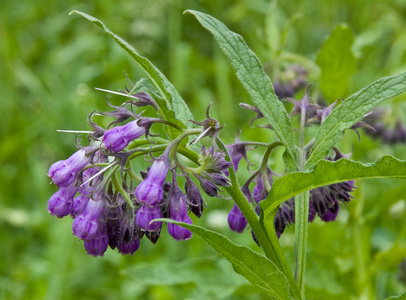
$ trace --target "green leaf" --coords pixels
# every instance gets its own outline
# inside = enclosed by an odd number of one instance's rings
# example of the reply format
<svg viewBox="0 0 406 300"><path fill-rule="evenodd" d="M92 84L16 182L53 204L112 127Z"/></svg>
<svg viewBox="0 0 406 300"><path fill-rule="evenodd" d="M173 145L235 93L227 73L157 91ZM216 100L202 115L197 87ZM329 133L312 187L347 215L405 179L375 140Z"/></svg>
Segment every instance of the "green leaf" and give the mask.
<svg viewBox="0 0 406 300"><path fill-rule="evenodd" d="M166 120L179 124L179 120L183 124L182 128L191 127L195 127L191 122L187 121L194 118L185 102L178 93L175 88L167 79L162 72L158 69L146 58L138 54L138 52L129 44L120 37L115 34L99 20L85 13L74 10L70 14L76 13L99 26L121 46L126 52L130 54L149 76L151 80L160 92L162 96L166 101L165 106L161 101L157 102L160 108L160 112Z"/></svg>
<svg viewBox="0 0 406 300"><path fill-rule="evenodd" d="M364 164L344 158L334 162L326 160L320 160L313 170L301 172L292 172L276 180L273 184L267 199L260 203L266 217L283 202L298 194L318 187L340 182L357 179L380 178L399 178L406 179L406 161L402 161L390 156L385 156L373 163Z"/></svg>
<svg viewBox="0 0 406 300"><path fill-rule="evenodd" d="M401 294L403 295L398 296L394 296L384 299L387 300L406 300L406 293Z"/></svg>
<svg viewBox="0 0 406 300"><path fill-rule="evenodd" d="M314 144L308 158L306 169L310 168L316 164L318 160L324 159L335 144L344 134L344 130L349 128L357 122L376 106L382 102L406 91L406 72L398 75L381 78L347 98L347 99L334 109L322 124L315 138Z"/></svg>
<svg viewBox="0 0 406 300"><path fill-rule="evenodd" d="M284 106L275 94L272 82L265 72L261 63L256 55L248 46L241 36L231 31L220 21L206 14L197 11L189 10L185 12L193 14L201 24L205 28L213 34L220 47L228 58L238 78L250 96L252 101L255 103L273 128L277 136L285 146L291 160L296 161L296 152L293 131L291 121Z"/></svg>
<svg viewBox="0 0 406 300"><path fill-rule="evenodd" d="M336 27L332 33L322 46L317 58L316 63L321 67L321 89L325 98L331 103L332 102L340 97L345 97L348 91L349 80L350 76L356 72L356 60L351 49L354 39L352 30L345 24Z"/></svg>
<svg viewBox="0 0 406 300"><path fill-rule="evenodd" d="M157 219L153 221L163 221L179 225L191 231L202 238L217 252L228 260L232 264L235 271L245 277L251 283L259 288L264 292L276 299L291 299L289 296L288 286L289 286L285 276L276 266L272 261L246 247L235 244L223 235L207 229L198 226L174 221L170 219Z"/></svg>

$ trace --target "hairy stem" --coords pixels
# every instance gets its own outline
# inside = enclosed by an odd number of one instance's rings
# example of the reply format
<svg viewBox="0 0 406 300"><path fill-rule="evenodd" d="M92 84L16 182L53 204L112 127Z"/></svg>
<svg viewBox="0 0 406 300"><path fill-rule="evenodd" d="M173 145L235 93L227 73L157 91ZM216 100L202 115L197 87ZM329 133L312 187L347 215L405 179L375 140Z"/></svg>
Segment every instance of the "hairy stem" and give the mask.
<svg viewBox="0 0 406 300"><path fill-rule="evenodd" d="M295 272L295 278L299 288L302 298L305 299L305 279L306 257L307 248L308 230L309 199L309 191L296 195L295 200L295 261L296 265ZM304 140L305 140L304 134L306 118L306 109L302 106L300 119L299 142L299 167L300 171L304 171L306 162L306 152Z"/></svg>

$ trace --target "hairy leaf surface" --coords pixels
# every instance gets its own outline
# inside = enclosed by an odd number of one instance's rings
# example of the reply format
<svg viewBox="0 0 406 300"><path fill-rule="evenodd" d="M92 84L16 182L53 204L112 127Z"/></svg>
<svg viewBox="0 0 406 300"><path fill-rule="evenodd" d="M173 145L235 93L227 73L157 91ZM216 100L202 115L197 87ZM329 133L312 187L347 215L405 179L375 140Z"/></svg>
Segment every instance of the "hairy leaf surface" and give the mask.
<svg viewBox="0 0 406 300"><path fill-rule="evenodd" d="M280 178L275 181L266 200L260 203L264 211L266 217L283 202L298 194L318 187L340 182L364 178L364 179L373 178L399 178L406 179L406 161L402 161L390 156L385 156L373 163L364 164L344 158L334 162L325 160L320 160L313 170L302 172L292 172Z"/></svg>
<svg viewBox="0 0 406 300"><path fill-rule="evenodd" d="M276 299L290 299L288 289L288 283L284 275L272 261L246 247L235 244L223 235L207 229L198 226L174 221L170 219L158 219L154 221L163 221L176 224L186 228L202 238L217 252L228 260L232 264L235 271L245 277L251 283L259 288L264 292Z"/></svg>
<svg viewBox="0 0 406 300"><path fill-rule="evenodd" d="M352 95L334 109L322 124L315 138L315 142L309 155L306 167L308 169L315 165L318 161L324 159L335 144L344 134L344 130L349 128L355 124L376 106L386 100L406 91L406 72L399 75L386 77L376 81Z"/></svg>
<svg viewBox="0 0 406 300"><path fill-rule="evenodd" d="M296 152L291 121L284 106L275 94L272 82L265 72L259 59L256 55L248 46L241 36L229 30L223 23L211 16L197 11L189 10L185 12L193 14L201 24L205 28L213 34L220 47L228 58L238 78L250 96L253 103L255 103L273 128L278 137L285 146L291 160L296 161Z"/></svg>

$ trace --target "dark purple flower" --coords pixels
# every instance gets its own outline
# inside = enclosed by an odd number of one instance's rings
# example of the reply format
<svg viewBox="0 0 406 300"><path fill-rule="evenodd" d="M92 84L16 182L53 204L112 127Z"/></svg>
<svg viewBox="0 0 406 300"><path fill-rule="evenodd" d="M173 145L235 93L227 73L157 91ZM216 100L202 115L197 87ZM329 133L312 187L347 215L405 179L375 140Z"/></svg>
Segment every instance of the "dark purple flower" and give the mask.
<svg viewBox="0 0 406 300"><path fill-rule="evenodd" d="M124 255L130 254L131 255L132 255L137 251L140 245L140 239L134 239L128 242L120 241L117 246L118 252Z"/></svg>
<svg viewBox="0 0 406 300"><path fill-rule="evenodd" d="M201 177L200 176L195 174L195 177L199 180L200 184L201 187L206 194L211 197L216 197L219 190L219 188L213 183L211 181Z"/></svg>
<svg viewBox="0 0 406 300"><path fill-rule="evenodd" d="M71 185L60 189L49 199L47 207L49 213L60 218L66 216L72 212L73 203L73 199L77 191L77 187Z"/></svg>
<svg viewBox="0 0 406 300"><path fill-rule="evenodd" d="M279 208L275 216L274 223L275 231L279 239L284 230L285 230L286 224L283 218L282 213L280 209Z"/></svg>
<svg viewBox="0 0 406 300"><path fill-rule="evenodd" d="M171 189L168 194L169 208L169 216L172 220L185 223L192 224L192 220L190 218L188 214L188 210L186 202L187 199L185 194L181 191L177 184L175 174ZM192 232L182 227L182 226L171 223L167 224L169 234L177 241L182 240L189 240L192 236Z"/></svg>
<svg viewBox="0 0 406 300"><path fill-rule="evenodd" d="M242 233L246 227L248 223L245 217L239 208L235 203L231 211L229 212L228 217L228 223L231 230L237 232Z"/></svg>
<svg viewBox="0 0 406 300"><path fill-rule="evenodd" d="M162 226L162 222L158 221L158 222L149 223L155 219L161 218L163 217L160 209L158 206L154 206L142 205L140 209L137 212L136 216L136 220L137 224L141 230L146 231L156 231L160 230Z"/></svg>
<svg viewBox="0 0 406 300"><path fill-rule="evenodd" d="M88 240L95 236L97 232L99 225L99 220L105 206L104 201L102 200L95 201L90 199L87 205L82 214L78 215L73 222L72 227L73 234L77 237L84 240Z"/></svg>
<svg viewBox="0 0 406 300"><path fill-rule="evenodd" d="M106 131L103 137L103 145L108 149L113 152L118 152L122 150L133 140L137 139L145 133L145 128L141 127L137 125L138 120L127 123L128 124L121 126L117 126Z"/></svg>
<svg viewBox="0 0 406 300"><path fill-rule="evenodd" d="M162 200L163 194L163 186L168 170L167 166L163 160L156 160L153 164L151 168L148 173L147 178L138 185L135 191L135 195L138 201L146 204L152 206L156 205Z"/></svg>
<svg viewBox="0 0 406 300"><path fill-rule="evenodd" d="M95 257L100 256L104 256L104 254L107 249L109 240L108 236L106 232L106 226L102 223L98 228L98 229L95 235L89 239L84 241L84 247L87 252L87 254Z"/></svg>
<svg viewBox="0 0 406 300"><path fill-rule="evenodd" d="M204 203L200 190L188 176L186 179L185 185L185 189L187 197L189 201L189 207L192 212L199 218L202 216L204 205Z"/></svg>
<svg viewBox="0 0 406 300"><path fill-rule="evenodd" d="M58 187L66 187L72 184L76 177L77 173L90 163L91 159L91 155L87 155L86 151L85 149L81 149L76 152L70 157L66 160L59 161L52 164L49 170L48 175L52 180Z"/></svg>

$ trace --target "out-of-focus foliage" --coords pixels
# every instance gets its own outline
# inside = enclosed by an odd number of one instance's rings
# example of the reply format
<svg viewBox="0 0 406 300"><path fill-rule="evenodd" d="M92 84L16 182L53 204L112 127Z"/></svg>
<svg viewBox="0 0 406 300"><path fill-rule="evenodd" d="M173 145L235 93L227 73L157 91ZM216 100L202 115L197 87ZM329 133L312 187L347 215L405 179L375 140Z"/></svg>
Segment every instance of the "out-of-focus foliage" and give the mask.
<svg viewBox="0 0 406 300"><path fill-rule="evenodd" d="M186 242L175 242L164 233L157 245L143 243L135 256L124 257L109 250L104 257L96 259L85 255L84 247L70 234L71 219L55 220L46 213L46 201L57 189L48 184L47 171L52 162L67 158L74 150L74 134L56 133L55 129L87 130L86 117L92 110L107 110L104 94L93 89L94 86L117 91L126 85L124 71L134 80L144 75L127 54L93 25L67 13L75 9L94 15L146 56L166 75L186 101L197 120L204 119L205 108L213 100L211 115L227 126L220 133L225 142L232 142L238 130L242 130L241 139L266 141L274 137L272 133L259 129L248 130L251 115L238 107L238 102L250 102L248 97L213 38L189 15L181 15L185 9L194 9L211 14L241 35L258 55L272 79L280 77L289 63L299 63L308 70L308 78L314 91L322 90L323 66L321 72L315 62L325 41L338 25L346 23L352 30L354 41L351 47L356 71L340 91L346 93L335 96L345 98L380 77L397 74L406 70L406 2L400 1L308 1L290 0L277 3L263 0L225 1L158 0L150 1L45 1L39 2L2 0L0 14L0 135L1 139L0 158L0 299L260 299L266 297L237 274L198 237ZM338 222L327 223L315 222L309 228L309 242L307 287L309 299L348 299L352 298L381 299L388 296L401 294L406 285L406 186L402 181L388 180L357 181L358 189L348 208L342 207ZM339 146L345 153L353 151L353 159L365 162L374 161L385 153L406 160L406 144L389 145L368 137L361 128L361 143L353 132L347 132ZM234 241L260 251L247 232L242 235L229 232L226 226L226 214L233 204L223 199L207 199L209 208L205 218L194 222L225 234ZM406 123L404 94L383 105L388 111L388 124L398 117ZM293 264L293 228L289 228L280 239ZM270 165L278 172L283 166L280 158ZM117 105L123 100L117 96L109 100Z"/></svg>

